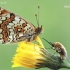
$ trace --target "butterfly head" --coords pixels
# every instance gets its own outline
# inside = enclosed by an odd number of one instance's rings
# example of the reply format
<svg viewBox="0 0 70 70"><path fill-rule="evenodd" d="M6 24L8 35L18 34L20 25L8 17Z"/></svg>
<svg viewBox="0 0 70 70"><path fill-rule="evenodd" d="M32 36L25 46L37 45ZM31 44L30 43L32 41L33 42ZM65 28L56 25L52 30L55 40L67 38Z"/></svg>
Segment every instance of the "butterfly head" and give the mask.
<svg viewBox="0 0 70 70"><path fill-rule="evenodd" d="M37 31L39 34L43 32L43 27L41 26L42 27L38 27L38 31Z"/></svg>

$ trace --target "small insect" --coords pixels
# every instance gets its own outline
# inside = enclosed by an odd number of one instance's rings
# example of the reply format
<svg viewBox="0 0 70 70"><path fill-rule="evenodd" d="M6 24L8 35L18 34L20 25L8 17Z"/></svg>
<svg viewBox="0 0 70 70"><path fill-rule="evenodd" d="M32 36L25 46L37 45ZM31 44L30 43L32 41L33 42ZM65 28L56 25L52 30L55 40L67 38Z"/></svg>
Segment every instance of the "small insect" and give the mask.
<svg viewBox="0 0 70 70"><path fill-rule="evenodd" d="M67 58L70 62L70 58L69 60L66 49L60 42L56 42L52 43L47 41L47 40L43 38L43 39L49 43L52 47L52 49L53 49L60 55L61 59L65 60L63 59Z"/></svg>
<svg viewBox="0 0 70 70"><path fill-rule="evenodd" d="M38 35L42 32L42 27L43 26L39 27L39 6L38 7L38 18L37 20L37 16L36 14L36 18L38 26L38 27L35 27L34 25L23 18L19 17L20 16L13 14L15 13L12 13L7 10L0 7L0 40L3 44L8 43L14 43L22 41L27 40L27 42L29 42L35 40Z"/></svg>

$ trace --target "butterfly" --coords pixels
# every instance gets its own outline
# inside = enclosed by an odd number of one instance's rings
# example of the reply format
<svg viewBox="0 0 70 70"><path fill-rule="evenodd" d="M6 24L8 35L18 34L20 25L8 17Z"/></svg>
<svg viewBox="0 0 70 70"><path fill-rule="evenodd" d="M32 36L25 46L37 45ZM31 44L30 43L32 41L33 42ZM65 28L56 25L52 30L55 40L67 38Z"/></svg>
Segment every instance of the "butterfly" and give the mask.
<svg viewBox="0 0 70 70"><path fill-rule="evenodd" d="M36 19L38 24L38 27L35 27L31 22L28 21L26 19L22 18L17 15L13 13L8 11L9 11L0 7L0 40L3 44L6 44L6 43L17 43L17 42L24 41L26 40L28 42L35 40L36 38L39 34L42 33L42 26L41 27L39 27L39 22L38 22L37 15L36 15ZM38 9L39 9L39 6L38 6ZM38 13L39 13L39 10L38 10ZM39 14L38 15L39 15Z"/></svg>

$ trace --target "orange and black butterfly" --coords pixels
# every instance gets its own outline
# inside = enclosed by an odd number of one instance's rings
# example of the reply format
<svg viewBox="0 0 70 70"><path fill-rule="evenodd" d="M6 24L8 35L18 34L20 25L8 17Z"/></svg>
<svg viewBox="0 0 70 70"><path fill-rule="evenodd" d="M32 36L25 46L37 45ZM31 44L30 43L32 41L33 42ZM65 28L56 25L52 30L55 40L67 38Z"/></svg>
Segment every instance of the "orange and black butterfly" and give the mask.
<svg viewBox="0 0 70 70"><path fill-rule="evenodd" d="M36 17L38 25L38 27L36 27L31 23L23 18L19 17L20 16L13 14L15 13L12 13L7 10L0 7L0 40L3 44L8 43L10 43L15 42L13 43L27 40L27 42L29 42L35 40L38 35L42 32L42 27L43 26L39 27L39 22L37 18L37 15ZM39 6L38 9L39 10ZM38 11L38 12L39 12L40 11Z"/></svg>

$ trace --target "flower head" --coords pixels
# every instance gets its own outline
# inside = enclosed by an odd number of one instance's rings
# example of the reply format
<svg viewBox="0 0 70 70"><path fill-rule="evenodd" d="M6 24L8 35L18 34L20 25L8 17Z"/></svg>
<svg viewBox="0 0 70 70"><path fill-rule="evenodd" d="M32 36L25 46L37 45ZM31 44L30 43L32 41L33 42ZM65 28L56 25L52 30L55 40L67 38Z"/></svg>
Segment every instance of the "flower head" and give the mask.
<svg viewBox="0 0 70 70"><path fill-rule="evenodd" d="M48 52L44 47L40 39L39 40L39 36L37 39L40 45L35 44L30 42L26 43L27 42L21 42L17 45L19 46L16 51L16 53L13 58L12 60L13 64L12 67L20 67L33 68L40 68L47 67L54 70L57 70L61 68L69 68L70 70L70 64L65 62L58 56L56 56Z"/></svg>
<svg viewBox="0 0 70 70"><path fill-rule="evenodd" d="M27 42L29 43L24 42L24 41L19 43L18 46L19 46L16 51L17 52L14 56L12 61L14 64L13 63L12 67L16 67L20 66L30 68L37 68L36 63L43 63L43 61L37 59L47 60L39 53L42 53L40 49L40 48L44 48L42 43L40 39L39 38L38 36L37 39L41 46L38 45L33 43Z"/></svg>

